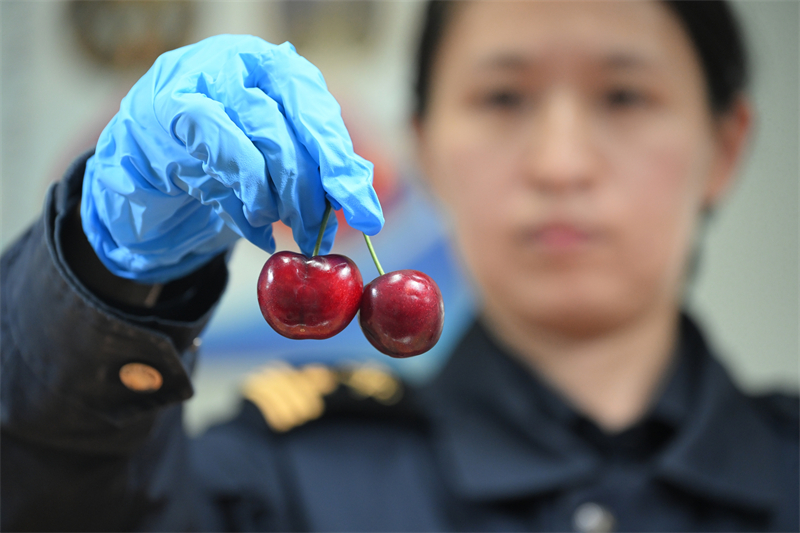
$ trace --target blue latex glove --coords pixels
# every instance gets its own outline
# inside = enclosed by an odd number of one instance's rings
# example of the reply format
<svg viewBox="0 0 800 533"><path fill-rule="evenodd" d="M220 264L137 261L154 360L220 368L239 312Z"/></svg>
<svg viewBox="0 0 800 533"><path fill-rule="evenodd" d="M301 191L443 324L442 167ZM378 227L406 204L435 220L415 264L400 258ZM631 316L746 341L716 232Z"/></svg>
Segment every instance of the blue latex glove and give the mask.
<svg viewBox="0 0 800 533"><path fill-rule="evenodd" d="M221 35L163 54L122 101L120 110L100 135L95 155L88 161L84 178L81 213L83 229L101 261L115 275L145 283L165 282L186 275L231 246L241 236L270 253L276 251L271 224L279 219L292 228L294 239L308 256L313 252L327 197L335 209L342 209L350 226L374 236L383 226L382 211L372 185L372 164L355 154L337 102L328 91L321 73L288 43L277 46L251 36ZM329 252L336 229L335 217L331 216L320 253Z"/></svg>

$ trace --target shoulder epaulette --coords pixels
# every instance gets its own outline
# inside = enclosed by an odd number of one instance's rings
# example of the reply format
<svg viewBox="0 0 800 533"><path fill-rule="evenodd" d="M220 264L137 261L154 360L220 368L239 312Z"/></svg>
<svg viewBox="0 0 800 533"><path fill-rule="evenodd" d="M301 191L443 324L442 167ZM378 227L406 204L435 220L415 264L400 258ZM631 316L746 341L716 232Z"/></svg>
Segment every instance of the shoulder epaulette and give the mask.
<svg viewBox="0 0 800 533"><path fill-rule="evenodd" d="M387 370L373 363L332 367L319 364L310 364L300 367L294 367L282 362L273 362L247 377L243 385L243 396L257 406L270 428L277 432L285 432L325 415L391 416L402 413L406 390L402 382Z"/></svg>

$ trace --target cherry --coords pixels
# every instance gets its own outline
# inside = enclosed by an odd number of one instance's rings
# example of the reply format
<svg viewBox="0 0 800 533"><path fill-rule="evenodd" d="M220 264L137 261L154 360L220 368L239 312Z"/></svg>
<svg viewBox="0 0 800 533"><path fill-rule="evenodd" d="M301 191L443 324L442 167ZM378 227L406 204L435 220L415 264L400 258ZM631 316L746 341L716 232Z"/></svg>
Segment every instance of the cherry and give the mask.
<svg viewBox="0 0 800 533"><path fill-rule="evenodd" d="M338 334L351 322L359 308L363 286L361 274L353 261L344 256L334 254L309 258L305 255L287 251L283 251L272 255L265 264L258 279L257 292L261 311L268 324L281 335L293 339L326 339Z"/></svg>
<svg viewBox="0 0 800 533"><path fill-rule="evenodd" d="M430 350L438 341L442 332L444 321L444 307L441 293L435 282L424 273L413 270L399 270L385 275L369 239L365 234L365 239L380 276L369 283L364 289L360 307L359 322L364 335L373 346L384 354L398 358L415 356Z"/></svg>
<svg viewBox="0 0 800 533"><path fill-rule="evenodd" d="M292 339L326 339L338 334L350 323L359 309L363 288L362 277L355 263L345 256L333 254L322 256L317 255L331 207L328 203L312 258L302 254L285 251L273 254L266 262L257 281L257 293L260 309L267 323L279 334Z"/></svg>
<svg viewBox="0 0 800 533"><path fill-rule="evenodd" d="M421 272L413 270L399 270L380 276L365 286L360 308L359 322L365 336L374 347L386 355L398 358L403 358L418 355L431 349L438 341L442 332L444 320L444 308L441 294L437 285L430 277Z"/></svg>

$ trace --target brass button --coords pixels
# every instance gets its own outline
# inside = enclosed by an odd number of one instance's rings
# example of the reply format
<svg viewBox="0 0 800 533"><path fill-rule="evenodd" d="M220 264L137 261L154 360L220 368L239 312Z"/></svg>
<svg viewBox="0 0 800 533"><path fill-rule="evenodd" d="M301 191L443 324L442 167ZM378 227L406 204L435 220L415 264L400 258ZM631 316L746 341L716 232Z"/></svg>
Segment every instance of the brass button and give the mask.
<svg viewBox="0 0 800 533"><path fill-rule="evenodd" d="M156 391L160 389L163 383L162 375L154 368L148 365L141 363L129 363L121 367L119 374L121 382L129 389L136 392L148 393Z"/></svg>

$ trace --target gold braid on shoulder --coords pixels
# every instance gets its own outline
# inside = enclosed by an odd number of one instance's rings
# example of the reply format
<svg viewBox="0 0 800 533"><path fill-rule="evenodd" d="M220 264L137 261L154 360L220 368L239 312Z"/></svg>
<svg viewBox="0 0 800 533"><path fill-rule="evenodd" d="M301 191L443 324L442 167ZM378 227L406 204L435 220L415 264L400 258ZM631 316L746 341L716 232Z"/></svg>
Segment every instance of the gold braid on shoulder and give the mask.
<svg viewBox="0 0 800 533"><path fill-rule="evenodd" d="M285 432L322 416L326 406L326 397L343 387L357 400L371 399L383 405L390 406L398 402L404 393L402 383L389 372L375 364L370 363L333 368L320 364L310 364L300 367L293 367L284 362L273 362L247 377L242 388L243 396L257 406L270 428L277 432Z"/></svg>

